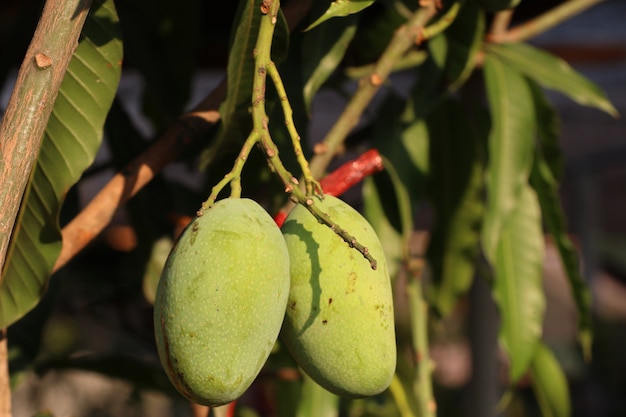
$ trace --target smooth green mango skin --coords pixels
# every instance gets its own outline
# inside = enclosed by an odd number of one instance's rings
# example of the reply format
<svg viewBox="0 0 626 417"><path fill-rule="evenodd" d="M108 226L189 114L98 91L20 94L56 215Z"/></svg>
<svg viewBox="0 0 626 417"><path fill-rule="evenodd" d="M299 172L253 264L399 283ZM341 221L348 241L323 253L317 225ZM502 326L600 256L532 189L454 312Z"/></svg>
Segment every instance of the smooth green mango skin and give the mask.
<svg viewBox="0 0 626 417"><path fill-rule="evenodd" d="M321 224L300 204L291 211L282 227L290 257L291 285L285 321L280 337L300 367L319 384L333 393L348 397L360 397L378 394L388 387L395 371L396 363L396 348L392 292L388 271L381 244L370 224L354 209L338 198L326 195L323 200L314 200L338 225L345 229L369 250L378 263L377 270L372 270L369 261L326 226Z"/></svg>
<svg viewBox="0 0 626 417"><path fill-rule="evenodd" d="M154 323L157 346L162 365L173 384L187 398L197 403L213 406L227 403L237 398L249 387L264 365L277 338L284 317L289 287L289 263L287 249L279 229L265 210L252 200L229 198L219 201L202 215L195 218L182 234L169 255L159 282L154 309Z"/></svg>

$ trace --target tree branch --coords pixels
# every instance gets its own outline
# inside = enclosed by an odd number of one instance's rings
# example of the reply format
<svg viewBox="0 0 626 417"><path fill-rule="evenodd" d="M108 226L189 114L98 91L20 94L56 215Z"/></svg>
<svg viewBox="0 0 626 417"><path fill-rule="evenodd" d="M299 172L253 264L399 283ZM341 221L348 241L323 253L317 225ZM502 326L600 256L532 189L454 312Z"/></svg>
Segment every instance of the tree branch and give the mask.
<svg viewBox="0 0 626 417"><path fill-rule="evenodd" d="M497 43L516 42L524 41L536 36L556 26L564 21L605 0L569 0L553 8L531 20L523 23L511 29L500 34L496 33L491 34L489 41Z"/></svg>
<svg viewBox="0 0 626 417"><path fill-rule="evenodd" d="M48 0L45 4L41 17L18 73L17 80L0 125L0 217L0 274L3 274L8 247L24 192L39 151L44 132L61 84L76 46L91 4L91 0ZM11 417L11 401L9 379L6 334L3 328L0 339L0 417Z"/></svg>
<svg viewBox="0 0 626 417"><path fill-rule="evenodd" d="M420 41L420 35L427 22L436 14L435 2L429 2L426 6L418 9L411 17L407 23L397 30L394 36L375 66L374 71L361 79L357 90L337 121L330 130L321 144L316 148L322 150L311 159L310 168L315 178L320 178L329 164L338 152L350 131L357 125L363 112L381 86L391 73L397 61L413 46Z"/></svg>
<svg viewBox="0 0 626 417"><path fill-rule="evenodd" d="M54 273L63 266L86 246L109 224L118 208L122 206L149 182L167 165L177 158L181 152L202 138L220 119L218 108L224 97L226 90L225 78L204 100L191 111L184 115L159 138L144 152L138 156L112 178L76 217L62 229L63 247L53 269Z"/></svg>

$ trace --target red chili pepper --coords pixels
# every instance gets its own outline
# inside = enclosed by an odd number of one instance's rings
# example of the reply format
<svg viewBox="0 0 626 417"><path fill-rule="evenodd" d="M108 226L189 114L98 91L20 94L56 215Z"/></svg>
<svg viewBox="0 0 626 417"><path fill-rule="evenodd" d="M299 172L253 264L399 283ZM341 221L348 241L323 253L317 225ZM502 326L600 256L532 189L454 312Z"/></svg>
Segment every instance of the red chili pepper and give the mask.
<svg viewBox="0 0 626 417"><path fill-rule="evenodd" d="M322 179L320 182L324 194L335 196L339 196L371 174L384 170L382 158L376 149L372 149L365 152L355 159L345 163ZM281 210L273 217L276 223L280 228L285 220L288 213Z"/></svg>

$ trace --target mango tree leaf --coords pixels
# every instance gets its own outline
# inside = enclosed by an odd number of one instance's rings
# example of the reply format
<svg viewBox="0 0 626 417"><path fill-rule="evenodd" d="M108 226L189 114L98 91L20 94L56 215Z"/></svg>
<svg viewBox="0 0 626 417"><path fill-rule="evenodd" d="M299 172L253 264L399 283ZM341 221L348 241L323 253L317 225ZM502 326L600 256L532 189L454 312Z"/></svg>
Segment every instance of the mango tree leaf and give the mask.
<svg viewBox="0 0 626 417"><path fill-rule="evenodd" d="M403 247L404 241L400 232L394 228L386 214L382 203L380 194L372 177L366 177L363 182L362 192L363 198L363 215L372 226L380 240L384 251L390 276L393 281L401 269L403 259Z"/></svg>
<svg viewBox="0 0 626 417"><path fill-rule="evenodd" d="M523 43L511 43L509 44L489 44L486 49L488 53L496 55L523 74L546 88L558 91L566 95L579 104L597 108L617 118L618 113L603 91L596 85L576 71L563 60L547 52Z"/></svg>
<svg viewBox="0 0 626 417"><path fill-rule="evenodd" d="M567 225L558 190L558 175L560 175L560 155L556 154L558 134L555 130L554 126L558 117L555 110L545 98L542 90L535 84L530 82L538 115L538 135L541 152L537 152L531 173L530 182L537 193L545 224L548 231L553 238L561 259L578 311L578 326L579 336L585 357L590 358L592 333L591 295L581 272L580 260L577 252L567 233Z"/></svg>
<svg viewBox="0 0 626 417"><path fill-rule="evenodd" d="M417 81L412 88L410 98L413 117L417 118L424 117L436 106L461 87L475 68L476 55L480 49L485 23L484 14L473 4L464 1L455 19L446 30L429 41L427 45L429 54L428 58L418 69Z"/></svg>
<svg viewBox="0 0 626 417"><path fill-rule="evenodd" d="M409 192L412 202L419 200L425 195L426 181L426 175L428 171L428 134L425 120L416 118L406 110L407 105L404 99L391 94L381 107L372 129L372 141L374 145L393 167Z"/></svg>
<svg viewBox="0 0 626 417"><path fill-rule="evenodd" d="M535 191L527 185L521 188L517 203L502 227L499 240L496 247L493 265L494 271L493 296L500 311L501 321L499 340L510 359L509 379L514 384L525 374L533 359L541 336L545 305L543 286L544 242L539 205Z"/></svg>
<svg viewBox="0 0 626 417"><path fill-rule="evenodd" d="M304 83L304 100L308 111L310 111L311 103L316 93L323 84L336 69L343 58L348 47L356 32L356 19L349 17L338 22L332 25L325 25L305 34L302 43L302 68Z"/></svg>
<svg viewBox="0 0 626 417"><path fill-rule="evenodd" d="M445 38L448 45L448 54L445 61L446 87L449 92L456 91L467 79L474 69L477 61L476 56L481 46L481 41L484 35L485 25L485 19L484 14L472 2L463 2L460 10L455 20L442 34Z"/></svg>
<svg viewBox="0 0 626 417"><path fill-rule="evenodd" d="M571 417L571 402L567 380L559 363L549 348L542 343L539 343L531 364L531 374L532 372L531 384L542 413L542 417Z"/></svg>
<svg viewBox="0 0 626 417"><path fill-rule="evenodd" d="M251 101L254 72L254 56L253 51L255 47L260 26L261 14L257 11L261 3L257 0L247 0L240 3L238 12L233 27L237 29L233 33L227 68L228 86L225 99L220 108L220 113L222 124L222 131L221 136L228 136L231 129L237 131L237 136L246 138L251 121L248 111ZM250 119L239 129L239 118Z"/></svg>
<svg viewBox="0 0 626 417"><path fill-rule="evenodd" d="M242 143L251 131L252 121L249 110L252 102L252 90L255 64L254 53L262 15L260 11L261 0L245 0L240 3L233 25L227 69L227 76L228 82L226 96L220 107L221 126L216 141L203 153L201 164L205 166L212 163L221 150L223 143ZM288 45L288 30L286 26L286 21L280 10L281 15L277 20L271 51L273 61L279 61L285 56Z"/></svg>
<svg viewBox="0 0 626 417"><path fill-rule="evenodd" d="M531 92L525 78L513 67L491 54L487 54L484 63L484 73L489 105L492 117L492 125L488 141L487 202L487 207L482 236L483 248L488 259L492 260L495 255L495 249L498 243L501 228L507 217L514 208L522 188L526 185L532 163L532 156L534 148L535 118Z"/></svg>
<svg viewBox="0 0 626 417"><path fill-rule="evenodd" d="M330 5L328 9L316 20L304 30L307 31L312 29L325 21L334 17L343 17L360 12L374 3L374 0L335 0Z"/></svg>
<svg viewBox="0 0 626 417"><path fill-rule="evenodd" d="M484 209L483 194L484 190L483 177L484 164L479 155L480 146L479 137L473 130L464 110L454 101L449 100L429 114L428 121L430 141L430 153L429 194L435 214L435 221L427 254L433 277L433 290L429 297L440 313L444 315L448 314L454 306L457 298L467 292L473 279L480 242L480 226ZM451 125L450 120L456 120Z"/></svg>
<svg viewBox="0 0 626 417"><path fill-rule="evenodd" d="M62 243L58 219L62 203L68 190L78 179L93 160L102 140L102 131L106 116L118 86L121 70L122 49L121 36L117 15L112 0L103 0L95 3L84 26L82 37L66 73L45 132L39 156L23 201L12 239L0 289L0 328L6 327L20 318L37 304L46 288L49 276L60 252Z"/></svg>

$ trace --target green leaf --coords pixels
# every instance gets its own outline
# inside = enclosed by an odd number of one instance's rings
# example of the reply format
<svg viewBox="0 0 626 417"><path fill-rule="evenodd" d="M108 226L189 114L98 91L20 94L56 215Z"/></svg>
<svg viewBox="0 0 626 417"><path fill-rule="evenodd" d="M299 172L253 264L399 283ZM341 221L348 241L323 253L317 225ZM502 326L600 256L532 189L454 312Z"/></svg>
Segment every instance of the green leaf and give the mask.
<svg viewBox="0 0 626 417"><path fill-rule="evenodd" d="M534 148L535 118L531 91L525 78L511 66L491 54L487 54L484 63L484 73L489 105L492 117L492 126L488 141L487 197L487 207L482 236L483 248L488 259L493 259L503 223L514 208L522 188L526 185L532 163L532 156Z"/></svg>
<svg viewBox="0 0 626 417"><path fill-rule="evenodd" d="M445 38L448 45L445 66L447 89L450 92L456 91L467 79L474 69L477 61L476 56L481 47L481 42L484 35L485 27L485 19L484 15L475 5L470 2L464 2L454 22L442 34Z"/></svg>
<svg viewBox="0 0 626 417"><path fill-rule="evenodd" d="M542 413L542 417L567 417L571 416L571 403L568 384L566 377L558 361L549 348L542 343L539 343L531 365L531 374L532 372L531 384Z"/></svg>
<svg viewBox="0 0 626 417"><path fill-rule="evenodd" d="M412 202L417 201L425 195L426 177L428 170L428 135L426 123L423 119L415 119L409 114L408 120L404 122L406 102L398 96L390 95L380 108L377 118L374 123L372 133L372 143L387 160L386 164L393 166L404 186L408 191Z"/></svg>
<svg viewBox="0 0 626 417"><path fill-rule="evenodd" d="M495 54L517 70L546 88L558 91L566 95L579 104L597 108L615 117L619 116L618 112L602 90L595 84L576 71L563 60L547 52L523 43L513 43L509 44L490 44L485 48L489 54Z"/></svg>
<svg viewBox="0 0 626 417"><path fill-rule="evenodd" d="M355 19L349 18L332 25L325 25L314 31L309 32L305 34L302 44L302 65L303 79L305 80L304 91L304 99L307 110L310 112L311 103L318 90L336 69L343 58L348 47L356 32L357 27Z"/></svg>
<svg viewBox="0 0 626 417"><path fill-rule="evenodd" d="M435 215L435 220L427 255L433 276L433 293L428 296L441 314L446 315L452 310L458 297L467 292L473 279L480 242L480 226L484 209L483 194L484 190L483 177L484 166L479 153L480 148L479 136L474 132L465 112L456 102L449 100L434 110L428 117L428 123L430 139L430 182L429 193ZM448 123L452 119L456 123Z"/></svg>
<svg viewBox="0 0 626 417"><path fill-rule="evenodd" d="M307 375L303 373L303 383L301 400L295 417L337 417L339 414L339 397L320 386Z"/></svg>
<svg viewBox="0 0 626 417"><path fill-rule="evenodd" d="M238 131L238 136L245 138L249 130L246 126L250 124L249 107L251 102L254 73L254 51L260 26L261 15L258 11L260 4L259 0L247 0L240 3L240 7L237 18L234 23L235 30L230 50L227 69L228 85L226 97L220 108L220 112L223 129L221 136L227 136L230 129ZM247 125L239 128L239 119L245 117L249 120Z"/></svg>
<svg viewBox="0 0 626 417"><path fill-rule="evenodd" d="M510 359L510 371L509 378L512 383L516 382L524 375L532 361L541 336L545 305L542 280L544 259L544 241L539 204L534 190L529 186L524 186L521 191L516 205L503 225L493 261L494 277L492 293L501 314L500 342Z"/></svg>
<svg viewBox="0 0 626 417"><path fill-rule="evenodd" d="M476 55L480 49L485 23L484 16L475 5L465 2L461 7L455 19L446 30L429 41L427 45L429 54L428 59L417 69L418 76L410 94L411 105L410 110L415 118L425 117L432 109L460 88L470 76L476 65Z"/></svg>
<svg viewBox="0 0 626 417"><path fill-rule="evenodd" d="M221 125L216 141L203 152L201 165L206 166L212 163L222 150L222 146L226 143L242 143L251 131L252 121L249 109L252 101L255 62L254 55L262 14L260 10L261 0L247 0L241 2L234 22L227 68L227 76L228 82L226 96L220 107ZM288 46L288 31L285 18L281 15L277 20L271 52L273 61L279 61L285 57Z"/></svg>
<svg viewBox="0 0 626 417"><path fill-rule="evenodd" d="M372 177L366 177L363 182L362 192L363 200L363 215L373 227L382 244L385 255L390 276L393 281L401 269L403 259L403 247L404 241L401 234L394 228L386 214L381 200L381 196Z"/></svg>
<svg viewBox="0 0 626 417"><path fill-rule="evenodd" d="M47 286L48 279L61 248L61 238L58 218L62 203L68 190L80 177L93 160L102 140L102 131L106 116L118 86L121 70L122 51L121 34L113 0L104 0L95 3L84 26L82 38L71 61L61 87L45 132L39 156L23 201L12 239L0 289L0 328L6 327L17 320L38 303Z"/></svg>
<svg viewBox="0 0 626 417"><path fill-rule="evenodd" d="M559 193L557 176L560 172L560 155L555 154L556 141L554 127L554 119L558 117L555 111L545 98L540 88L533 83L529 83L533 88L536 109L540 116L538 126L538 134L541 152L537 153L530 177L531 184L537 193L545 225L553 239L559 253L578 311L578 326L579 336L585 357L590 359L591 353L592 326L591 297L589 289L582 275L579 256L567 233L566 217L562 207Z"/></svg>
<svg viewBox="0 0 626 417"><path fill-rule="evenodd" d="M141 73L144 85L142 89L142 108L144 115L149 117L157 132L164 130L178 117L188 101L192 85L192 78L195 74L198 49L202 47L204 23L203 10L205 2L201 0L189 0L184 3L184 7L172 1L133 0L116 2L124 36L124 48L130 64Z"/></svg>
<svg viewBox="0 0 626 417"><path fill-rule="evenodd" d="M360 12L374 3L374 0L335 0L330 5L328 9L316 20L304 30L307 31L312 29L325 21L334 17L343 17Z"/></svg>

